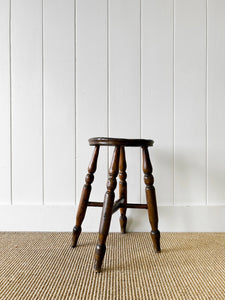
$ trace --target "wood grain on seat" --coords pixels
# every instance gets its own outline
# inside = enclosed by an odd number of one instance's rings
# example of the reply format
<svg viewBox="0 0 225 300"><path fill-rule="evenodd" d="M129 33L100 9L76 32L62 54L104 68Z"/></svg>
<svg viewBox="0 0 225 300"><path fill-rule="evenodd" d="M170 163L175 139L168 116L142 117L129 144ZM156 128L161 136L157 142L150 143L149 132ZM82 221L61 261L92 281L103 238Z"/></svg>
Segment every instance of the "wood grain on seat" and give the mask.
<svg viewBox="0 0 225 300"><path fill-rule="evenodd" d="M144 147L153 146L154 141L153 140L141 139L132 139L116 138L98 137L93 137L95 138L91 138L87 141L89 141L89 145L94 146L98 145L105 146L114 146L139 147Z"/></svg>

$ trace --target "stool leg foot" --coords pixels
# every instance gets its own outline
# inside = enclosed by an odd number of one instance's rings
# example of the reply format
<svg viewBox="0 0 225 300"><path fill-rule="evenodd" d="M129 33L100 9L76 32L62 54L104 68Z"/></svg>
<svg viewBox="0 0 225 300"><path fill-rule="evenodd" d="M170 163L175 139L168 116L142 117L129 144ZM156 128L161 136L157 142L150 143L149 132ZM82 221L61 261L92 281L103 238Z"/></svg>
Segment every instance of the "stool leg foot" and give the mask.
<svg viewBox="0 0 225 300"><path fill-rule="evenodd" d="M126 231L127 217L125 215L121 214L120 219L120 221L121 233L124 234L126 233Z"/></svg>
<svg viewBox="0 0 225 300"><path fill-rule="evenodd" d="M73 248L76 247L78 239L82 230L81 227L82 226L74 226L72 236L72 246Z"/></svg>
<svg viewBox="0 0 225 300"><path fill-rule="evenodd" d="M85 180L85 184L84 184L81 196L77 213L76 218L76 224L74 228L73 227L72 242L72 248L76 247L78 239L82 230L81 227L83 221L85 216L88 203L91 191L91 185L94 179L94 173L96 170L97 166L97 162L99 151L99 146L95 146L91 161L90 162L88 169L88 173L86 176Z"/></svg>
<svg viewBox="0 0 225 300"><path fill-rule="evenodd" d="M146 198L147 202L149 219L151 226L152 229L151 234L152 239L154 248L157 253L161 252L160 245L160 233L158 229L158 218L157 205L155 193L155 189L153 185L154 181L154 178L152 174L152 167L147 147L143 147L143 164L144 180L146 187L145 189L146 193Z"/></svg>
<svg viewBox="0 0 225 300"><path fill-rule="evenodd" d="M111 220L113 204L114 200L114 192L111 192L113 193L107 191L105 195L101 218L99 232L98 244L97 244L95 252L95 262L94 267L97 273L101 271L101 267L105 253L106 248L105 244L109 230Z"/></svg>
<svg viewBox="0 0 225 300"><path fill-rule="evenodd" d="M156 252L156 253L160 253L161 252L160 243L160 232L159 230L155 231L152 230L151 233L151 237L153 242L154 248Z"/></svg>
<svg viewBox="0 0 225 300"><path fill-rule="evenodd" d="M117 185L116 178L118 174L119 168L119 159L120 147L116 146L114 150L113 156L109 172L107 184L107 192L106 192L103 205L101 218L99 232L99 236L97 246L95 252L95 261L94 268L96 272L100 272L105 253L106 248L105 244L109 230L112 214L112 210L115 196L114 191Z"/></svg>
<svg viewBox="0 0 225 300"><path fill-rule="evenodd" d="M120 221L121 233L125 234L126 232L126 228L127 220L126 213L127 207L126 209L127 197L127 184L126 180L127 176L126 169L126 162L125 151L124 147L121 147L120 150L119 169L119 180L120 178L119 185L119 198L124 198L124 207L120 208L120 212L121 216L120 217Z"/></svg>
<svg viewBox="0 0 225 300"><path fill-rule="evenodd" d="M95 261L94 268L97 273L100 273L101 272L101 268L102 264L106 249L106 247L103 243L103 245L97 244L95 251Z"/></svg>

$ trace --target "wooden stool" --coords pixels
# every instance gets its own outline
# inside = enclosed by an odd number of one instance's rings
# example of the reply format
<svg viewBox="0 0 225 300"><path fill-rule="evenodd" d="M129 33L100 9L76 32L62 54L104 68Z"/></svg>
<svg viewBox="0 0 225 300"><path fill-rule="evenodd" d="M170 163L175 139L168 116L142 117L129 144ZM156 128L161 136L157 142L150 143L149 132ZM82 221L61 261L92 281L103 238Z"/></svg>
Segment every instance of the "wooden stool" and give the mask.
<svg viewBox="0 0 225 300"><path fill-rule="evenodd" d="M94 146L94 150L92 158L88 168L88 173L86 176L78 209L76 219L76 224L73 230L72 243L72 247L76 247L79 236L81 232L81 225L84 219L87 207L88 206L94 206L103 207L100 224L98 241L95 252L95 263L94 267L97 272L100 272L106 248L105 244L109 230L111 218L113 213L120 209L120 220L121 232L125 234L127 221L126 212L127 208L135 208L148 209L149 220L152 228L151 235L155 251L159 254L160 250L160 233L158 229L158 216L156 199L154 185L153 187L154 179L152 173L152 167L148 151L148 147L153 145L153 140L109 138L98 137L89 139L89 145ZM127 203L126 163L125 152L125 147L142 147L143 159L143 168L147 204L131 204ZM99 146L115 146L111 164L108 175L107 188L103 203L99 202L90 202L89 198L91 190L91 185L94 179L94 173L96 170L99 151ZM117 183L116 178L119 172L119 200L114 202L115 193L114 193Z"/></svg>

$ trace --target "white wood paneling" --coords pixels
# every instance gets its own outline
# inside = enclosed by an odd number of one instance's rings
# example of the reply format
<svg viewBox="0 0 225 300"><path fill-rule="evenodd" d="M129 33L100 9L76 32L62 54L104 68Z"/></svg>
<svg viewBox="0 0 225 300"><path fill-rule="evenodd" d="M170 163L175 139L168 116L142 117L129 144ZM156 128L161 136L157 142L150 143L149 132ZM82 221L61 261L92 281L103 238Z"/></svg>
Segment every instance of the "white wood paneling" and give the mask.
<svg viewBox="0 0 225 300"><path fill-rule="evenodd" d="M78 0L76 10L77 19L76 26L76 117L76 159L77 163L76 184L77 188L76 199L77 204L81 194L82 188L90 159L94 148L89 146L88 141L89 137L102 136L107 136L107 1L101 0ZM100 150L97 169L94 181L92 185L91 200L96 201L103 201L105 190L106 192L107 168L107 148L103 146Z"/></svg>
<svg viewBox="0 0 225 300"><path fill-rule="evenodd" d="M206 197L206 116L205 108L206 102L206 0L201 0L197 1L191 0L180 0L175 2L175 21L174 25L175 35L175 102L174 106L175 112L175 178L175 198L174 200L176 205L204 205Z"/></svg>
<svg viewBox="0 0 225 300"><path fill-rule="evenodd" d="M140 0L111 0L109 3L109 136L114 137L140 138ZM128 202L140 202L140 151L138 148L126 149L127 166ZM111 154L109 159L111 160Z"/></svg>
<svg viewBox="0 0 225 300"><path fill-rule="evenodd" d="M93 148L88 145L88 138L95 136L105 136L135 138L143 137L155 140L154 148L149 148L153 166L159 214L159 230L164 231L224 231L225 191L224 187L225 151L224 129L225 125L225 4L223 0L46 0L1 0L0 5L0 208L0 230L36 230L71 231L82 188ZM127 160L128 202L146 202L145 197L140 149L134 148L126 151ZM106 190L107 168L113 148L101 147L91 197L91 201L102 201ZM128 231L149 231L150 227L146 210L128 210ZM88 208L82 231L98 231L101 208ZM112 220L111 231L119 231L118 213Z"/></svg>
<svg viewBox="0 0 225 300"><path fill-rule="evenodd" d="M142 39L142 57L141 61L142 97L141 105L142 127L142 137L153 139L155 143L153 148L149 148L153 167L153 174L155 178L155 185L157 193L157 200L159 205L172 205L173 201L173 0L162 0L156 1L142 0L142 31L141 35ZM144 187L142 183L142 198L145 198Z"/></svg>
<svg viewBox="0 0 225 300"><path fill-rule="evenodd" d="M0 142L1 140L0 152L0 203L10 203L11 193L10 164L10 151L10 110L10 6L8 0L0 1L0 66Z"/></svg>
<svg viewBox="0 0 225 300"><path fill-rule="evenodd" d="M225 1L219 0L214 1L210 0L208 3L208 39L207 37L208 45L208 205L225 205L225 139L224 135L225 127L225 32Z"/></svg>
<svg viewBox="0 0 225 300"><path fill-rule="evenodd" d="M44 65L44 200L45 204L54 203L74 203L75 199L75 93L74 62L74 13L75 9L73 0L44 0L43 17L43 37L44 55L43 59Z"/></svg>
<svg viewBox="0 0 225 300"><path fill-rule="evenodd" d="M11 60L12 68L12 148L12 198L13 204L24 203L42 203L42 0L12 0L11 4L12 32L12 62Z"/></svg>

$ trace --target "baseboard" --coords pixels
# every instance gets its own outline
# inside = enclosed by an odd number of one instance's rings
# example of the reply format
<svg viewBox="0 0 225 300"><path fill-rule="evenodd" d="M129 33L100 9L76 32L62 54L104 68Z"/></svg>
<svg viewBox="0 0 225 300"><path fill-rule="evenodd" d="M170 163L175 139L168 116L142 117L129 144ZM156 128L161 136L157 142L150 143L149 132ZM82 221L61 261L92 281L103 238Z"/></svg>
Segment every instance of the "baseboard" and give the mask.
<svg viewBox="0 0 225 300"><path fill-rule="evenodd" d="M21 205L0 205L0 231L71 231L75 222L75 206L70 205L66 206L58 205L46 206L36 205L29 206ZM193 206L189 207L185 206L162 206L158 208L159 214L159 228L161 232L225 232L225 206ZM127 231L134 232L145 232L150 230L147 211L146 210L132 209L128 209L127 214L128 220L127 227ZM83 232L98 232L101 213L101 208L88 208L83 225ZM113 215L111 225L110 231L116 232L120 230L118 218L119 216L119 211Z"/></svg>

